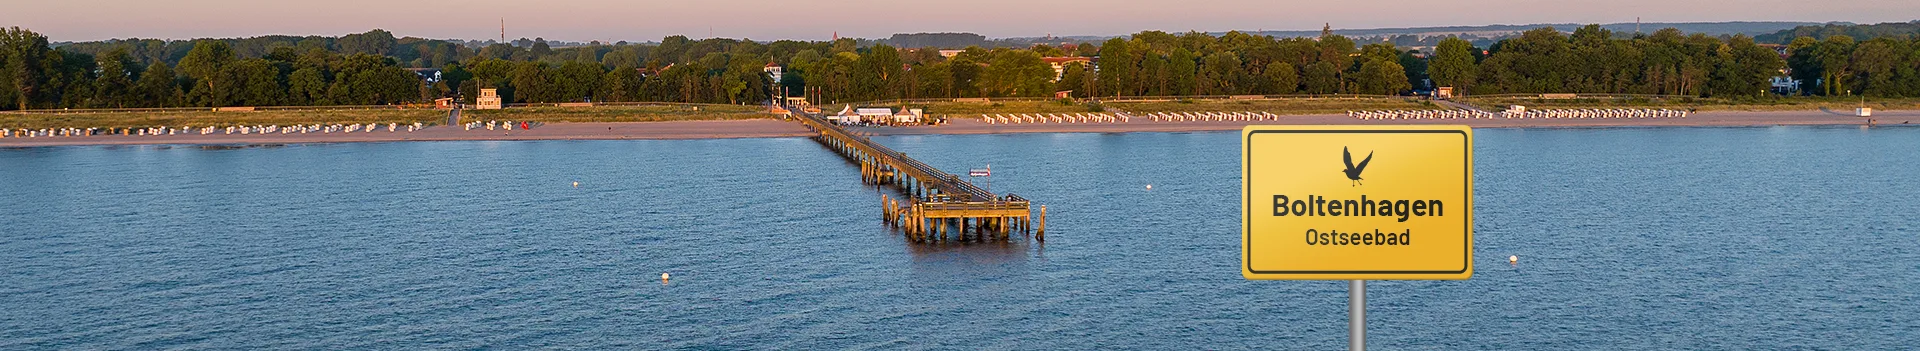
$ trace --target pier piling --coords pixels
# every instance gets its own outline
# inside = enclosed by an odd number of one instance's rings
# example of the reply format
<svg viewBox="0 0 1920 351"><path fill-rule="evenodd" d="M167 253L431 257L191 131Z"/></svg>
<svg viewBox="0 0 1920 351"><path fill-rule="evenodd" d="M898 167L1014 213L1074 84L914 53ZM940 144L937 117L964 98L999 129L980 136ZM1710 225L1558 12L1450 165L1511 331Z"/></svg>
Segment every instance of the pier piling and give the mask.
<svg viewBox="0 0 1920 351"><path fill-rule="evenodd" d="M987 191L955 175L946 173L872 141L858 134L809 114L799 114L799 120L816 133L816 141L859 165L862 184L891 185L907 197L898 200L883 194L881 200L883 221L901 232L911 242L967 241L970 232L974 241L1007 240L1012 232L1028 230L1032 215L1031 201L1014 194L998 195ZM1044 225L1045 209L1043 205L1040 210L1038 230L1032 234L1035 240L1044 241Z"/></svg>

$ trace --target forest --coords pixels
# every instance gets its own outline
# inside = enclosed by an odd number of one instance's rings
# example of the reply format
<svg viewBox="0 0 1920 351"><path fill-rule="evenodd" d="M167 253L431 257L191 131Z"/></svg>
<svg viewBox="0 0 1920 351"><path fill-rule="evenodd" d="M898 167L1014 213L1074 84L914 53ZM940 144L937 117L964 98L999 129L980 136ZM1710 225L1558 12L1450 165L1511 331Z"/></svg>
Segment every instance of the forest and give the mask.
<svg viewBox="0 0 1920 351"><path fill-rule="evenodd" d="M656 43L599 43L555 48L542 39L475 45L471 42L396 37L383 30L332 37L269 36L246 38L179 40L132 39L54 44L41 35L19 27L0 29L0 109L357 105L416 103L448 96L470 101L480 88L496 88L512 103L644 101L760 105L777 95L806 96L818 102L847 102L905 98L1046 97L1062 91L1078 98L1133 96L1332 94L1402 95L1434 86L1454 86L1458 94L1554 93L1618 93L1740 98L1769 96L1769 79L1788 68L1809 95L1920 96L1920 43L1912 35L1889 34L1860 41L1831 29L1822 37L1798 37L1785 47L1787 58L1743 35L1716 37L1665 29L1648 34L1625 34L1590 25L1566 33L1547 26L1479 48L1460 38L1444 38L1435 47L1417 50L1388 43L1359 43L1326 30L1315 38L1280 38L1231 32L1218 35L1145 31L1100 42L1020 48L967 47L951 58L939 54L940 46L905 48L847 38L830 41L703 39L669 36ZM1045 57L1090 56L1097 64L1067 64L1058 77ZM777 82L762 71L769 63L784 66L786 74ZM438 80L423 79L422 69L438 70ZM943 33L941 39L971 36Z"/></svg>

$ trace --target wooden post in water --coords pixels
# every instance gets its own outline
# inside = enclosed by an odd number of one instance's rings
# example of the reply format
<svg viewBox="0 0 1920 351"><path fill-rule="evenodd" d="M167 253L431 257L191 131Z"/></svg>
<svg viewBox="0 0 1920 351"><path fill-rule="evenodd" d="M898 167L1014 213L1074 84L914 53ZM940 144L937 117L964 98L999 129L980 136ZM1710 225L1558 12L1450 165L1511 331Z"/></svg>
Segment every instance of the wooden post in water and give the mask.
<svg viewBox="0 0 1920 351"><path fill-rule="evenodd" d="M1038 219L1035 237L1038 241L1044 242L1046 214L1047 211L1044 205L1040 209L1040 214Z"/></svg>

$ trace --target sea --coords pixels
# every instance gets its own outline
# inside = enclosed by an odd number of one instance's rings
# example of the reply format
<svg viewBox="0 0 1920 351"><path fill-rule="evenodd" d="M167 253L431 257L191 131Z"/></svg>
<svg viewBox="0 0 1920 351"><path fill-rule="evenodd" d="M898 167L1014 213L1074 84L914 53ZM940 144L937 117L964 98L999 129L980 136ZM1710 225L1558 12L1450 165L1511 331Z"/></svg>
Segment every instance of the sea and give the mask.
<svg viewBox="0 0 1920 351"><path fill-rule="evenodd" d="M1348 345L1346 281L1249 281L1240 276L1239 133L1230 132L884 136L875 140L954 174L991 166L993 175L979 184L1048 206L1045 242L1021 235L1003 243L911 243L881 221L880 197L897 191L860 183L858 167L806 138L617 141L464 141L220 146L167 145L0 148L0 350L230 349L952 349L967 350L1224 349L1342 349ZM1749 127L1727 128L1475 129L1474 276L1462 281L1371 281L1367 289L1367 345L1378 350L1588 350L1669 349L1894 350L1920 346L1920 128Z"/></svg>

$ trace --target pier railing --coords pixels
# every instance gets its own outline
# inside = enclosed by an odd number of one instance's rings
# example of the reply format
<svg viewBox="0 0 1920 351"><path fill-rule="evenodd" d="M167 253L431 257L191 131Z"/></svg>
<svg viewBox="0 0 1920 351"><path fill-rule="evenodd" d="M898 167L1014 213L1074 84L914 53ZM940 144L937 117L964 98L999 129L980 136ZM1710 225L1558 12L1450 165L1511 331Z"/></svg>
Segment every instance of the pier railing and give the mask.
<svg viewBox="0 0 1920 351"><path fill-rule="evenodd" d="M963 179L872 141L856 132L809 113L794 114L804 125L818 133L816 140L860 165L862 180L870 183L896 186L909 196L904 201L882 196L883 220L903 231L909 240L920 242L1007 239L1013 231L1031 233L1036 240L1044 241L1045 208L1041 206L1038 217L1033 215L1030 201L1016 195L998 196Z"/></svg>

